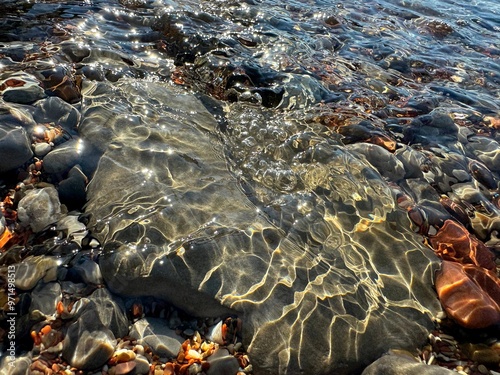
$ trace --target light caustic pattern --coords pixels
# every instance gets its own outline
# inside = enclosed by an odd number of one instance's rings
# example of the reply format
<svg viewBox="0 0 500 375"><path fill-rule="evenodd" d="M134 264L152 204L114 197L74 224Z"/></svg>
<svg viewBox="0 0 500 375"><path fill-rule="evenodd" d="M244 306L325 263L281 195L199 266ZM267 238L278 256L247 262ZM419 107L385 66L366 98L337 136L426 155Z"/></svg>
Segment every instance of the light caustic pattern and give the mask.
<svg viewBox="0 0 500 375"><path fill-rule="evenodd" d="M239 150L237 132L220 132L214 118L195 97L158 83L122 81L114 86L103 83L88 88L84 95L84 109L81 133L90 141L100 144L104 153L88 190L89 201L86 210L92 217L91 226L104 245L100 266L109 287L116 292L131 295L151 295L165 299L193 314L204 316L236 313L244 318L246 340L256 373L297 373L306 369L319 373L335 370L341 373L361 368L390 348L410 347L425 338L432 316L438 309L438 303L431 286L437 259L410 229L406 212L396 209L390 188L365 160L350 153L342 146L317 135L317 129L305 128L299 119L291 125L281 139L270 136L259 142L267 151ZM247 172L249 158L261 157L270 172L279 165L280 171L294 177L294 187L290 188ZM243 115L258 119L264 115L245 105L231 108L229 127L244 123ZM288 119L273 117L257 124L264 130Z"/></svg>

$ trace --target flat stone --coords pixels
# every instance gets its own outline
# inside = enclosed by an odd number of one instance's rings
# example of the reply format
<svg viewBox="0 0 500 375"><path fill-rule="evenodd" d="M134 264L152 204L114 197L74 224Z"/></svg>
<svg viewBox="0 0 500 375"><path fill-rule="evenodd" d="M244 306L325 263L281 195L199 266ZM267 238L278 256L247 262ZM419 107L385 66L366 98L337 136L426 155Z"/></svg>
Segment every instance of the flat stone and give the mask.
<svg viewBox="0 0 500 375"><path fill-rule="evenodd" d="M392 355L385 355L371 364L362 373L362 375L419 375L423 374L428 375L452 375L457 373L443 367L428 365L407 356L391 354Z"/></svg>
<svg viewBox="0 0 500 375"><path fill-rule="evenodd" d="M44 256L28 256L20 263L15 265L16 267L16 281L15 283L16 287L22 290L29 290L35 287L36 284L49 273L53 270L55 271L58 266L58 261L56 257ZM46 280L47 282L52 280Z"/></svg>
<svg viewBox="0 0 500 375"><path fill-rule="evenodd" d="M42 99L46 97L46 95L43 89L35 83L27 82L25 86L17 88L7 89L3 94L3 99L8 102L23 104L29 104L33 103L38 100Z"/></svg>
<svg viewBox="0 0 500 375"><path fill-rule="evenodd" d="M106 284L113 292L127 296L154 296L196 316L217 317L233 314L243 318L243 339L255 372L264 375L280 373L295 374L356 373L391 348L415 349L424 343L433 324L431 317L441 309L431 282L439 263L437 257L422 245L422 239L412 231L406 212L397 208L391 188L375 170L344 148L325 142L299 153L317 157L313 169L307 163L294 165L302 179L290 194L275 186L267 204L258 200L270 190L255 181L243 185L230 173L218 137L227 137L227 144L232 145L231 135L217 133L218 124L197 98L190 95L176 93L162 84L131 84L121 80L109 90L104 82L97 85L91 97L84 97L84 104L92 118L84 122L90 142L102 141L103 154L95 174L87 189L89 228L104 247L98 262ZM145 117L118 121L116 115L126 117L137 102L151 113L162 113L151 121ZM283 158L293 158L293 143L283 147ZM119 135L106 141L96 135L100 131ZM110 96L117 100L117 114L110 110ZM143 97L155 97L155 103L144 103Z"/></svg>
<svg viewBox="0 0 500 375"><path fill-rule="evenodd" d="M167 321L161 319L146 317L135 322L131 329L129 334L132 338L137 339L139 344L149 346L155 354L163 358L173 358L177 356L184 340L181 336L177 335L174 330L171 330L167 325Z"/></svg>
<svg viewBox="0 0 500 375"><path fill-rule="evenodd" d="M20 201L18 205L18 218L22 225L26 226L30 226L34 233L41 231L49 225L55 223L60 217L61 213L61 209L58 194L56 189L52 187L47 187L40 189L35 189L27 191L24 197Z"/></svg>

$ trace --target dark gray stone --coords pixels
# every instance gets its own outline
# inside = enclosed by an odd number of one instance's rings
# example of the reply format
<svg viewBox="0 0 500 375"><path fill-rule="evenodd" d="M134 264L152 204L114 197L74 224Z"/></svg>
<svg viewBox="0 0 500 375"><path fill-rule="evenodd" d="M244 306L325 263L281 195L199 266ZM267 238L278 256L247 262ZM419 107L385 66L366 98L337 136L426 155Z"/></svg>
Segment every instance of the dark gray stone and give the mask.
<svg viewBox="0 0 500 375"><path fill-rule="evenodd" d="M23 104L29 104L33 103L38 100L43 99L46 95L43 89L39 86L33 83L30 83L25 86L13 89L9 89L3 93L3 99L8 102Z"/></svg>
<svg viewBox="0 0 500 375"><path fill-rule="evenodd" d="M17 168L21 166L31 158L33 157L33 153L31 149L31 144L24 128L18 127L12 128L0 125L0 154L4 156L0 158L0 173L2 173Z"/></svg>
<svg viewBox="0 0 500 375"><path fill-rule="evenodd" d="M80 159L80 146L78 140L70 140L58 146L45 156L43 160L44 164L43 165L45 172L50 173L64 173L68 172L71 168L78 164Z"/></svg>
<svg viewBox="0 0 500 375"><path fill-rule="evenodd" d="M30 311L38 310L46 315L52 315L56 313L57 304L61 299L61 288L59 283L55 282L46 283L39 283L36 287L32 292L32 303L30 307Z"/></svg>

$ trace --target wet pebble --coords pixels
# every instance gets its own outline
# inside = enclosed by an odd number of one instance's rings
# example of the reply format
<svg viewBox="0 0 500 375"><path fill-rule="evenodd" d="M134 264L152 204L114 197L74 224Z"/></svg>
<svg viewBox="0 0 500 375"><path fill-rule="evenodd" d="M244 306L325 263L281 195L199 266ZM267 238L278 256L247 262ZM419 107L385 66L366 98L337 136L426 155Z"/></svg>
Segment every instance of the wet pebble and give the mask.
<svg viewBox="0 0 500 375"><path fill-rule="evenodd" d="M87 308L83 314L73 323L69 327L63 342L63 358L68 361L70 365L81 370L94 370L104 365L111 357L114 351L115 341L115 337L108 327L104 326L96 317L95 311Z"/></svg>
<svg viewBox="0 0 500 375"><path fill-rule="evenodd" d="M0 125L0 154L9 156L0 158L0 173L2 173L19 167L29 160L33 155L30 141L26 132L23 128L19 127L12 128L4 125Z"/></svg>
<svg viewBox="0 0 500 375"><path fill-rule="evenodd" d="M218 349L212 356L208 357L208 362L210 363L210 367L207 371L207 375L234 375L238 372L239 368L239 364L237 359L233 356L225 349Z"/></svg>
<svg viewBox="0 0 500 375"><path fill-rule="evenodd" d="M67 178L62 181L58 184L57 188L61 202L67 206L68 210L81 209L86 201L86 188L87 178L78 165L74 165L69 172Z"/></svg>
<svg viewBox="0 0 500 375"><path fill-rule="evenodd" d="M36 189L27 191L24 197L20 201L18 207L18 218L22 225L26 226L30 226L34 233L41 231L47 226L57 221L61 214L61 207L57 191L54 187L47 187L40 189Z"/></svg>
<svg viewBox="0 0 500 375"><path fill-rule="evenodd" d="M457 373L442 367L428 365L418 361L414 358L409 356L396 354L391 354L389 355L385 355L380 358L367 367L362 373L362 375L377 375L381 374L388 375L419 375L423 374L430 375L452 375Z"/></svg>
<svg viewBox="0 0 500 375"><path fill-rule="evenodd" d="M16 265L16 287L22 290L29 290L35 287L40 279L45 278L47 282L55 280L56 270L58 266L57 260L55 257L41 256L29 256L24 259L22 263ZM53 274L55 277L47 277L47 276Z"/></svg>
<svg viewBox="0 0 500 375"><path fill-rule="evenodd" d="M80 145L79 141L75 140L70 140L57 147L45 156L44 161L44 168L45 172L53 174L60 173L64 173L68 171L77 164L80 158Z"/></svg>
<svg viewBox="0 0 500 375"><path fill-rule="evenodd" d="M137 354L135 360L134 360L136 364L135 370L136 374L140 375L144 374L144 375L149 373L150 367L149 360L148 362L147 358L140 354Z"/></svg>
<svg viewBox="0 0 500 375"><path fill-rule="evenodd" d="M30 104L47 96L46 95L42 87L40 87L37 80L27 75L22 75L24 76L12 77L3 81L1 85L2 87L7 86L3 94L3 99L8 102L23 104Z"/></svg>
<svg viewBox="0 0 500 375"><path fill-rule="evenodd" d="M132 338L137 339L139 344L149 346L155 354L161 357L170 358L176 357L184 340L182 337L177 335L174 330L169 329L165 320L147 317L136 322L132 327L129 334Z"/></svg>
<svg viewBox="0 0 500 375"><path fill-rule="evenodd" d="M79 112L75 107L58 97L49 97L34 104L36 108L33 114L33 119L39 123L54 123L69 132L74 132L80 120L81 116Z"/></svg>
<svg viewBox="0 0 500 375"><path fill-rule="evenodd" d="M72 270L76 272L83 281L85 283L88 285L99 285L103 283L103 279L100 270L99 266L92 260L87 257L83 254L82 255L78 254L72 262L71 261Z"/></svg>
<svg viewBox="0 0 500 375"><path fill-rule="evenodd" d="M39 142L41 143L36 143L34 147L34 152L35 156L40 157L42 157L49 153L52 149L52 146L49 144L45 142Z"/></svg>
<svg viewBox="0 0 500 375"><path fill-rule="evenodd" d="M39 283L31 293L32 301L30 308L31 311L38 310L46 315L50 315L55 314L57 304L61 298L61 288L59 283L55 282L46 283Z"/></svg>

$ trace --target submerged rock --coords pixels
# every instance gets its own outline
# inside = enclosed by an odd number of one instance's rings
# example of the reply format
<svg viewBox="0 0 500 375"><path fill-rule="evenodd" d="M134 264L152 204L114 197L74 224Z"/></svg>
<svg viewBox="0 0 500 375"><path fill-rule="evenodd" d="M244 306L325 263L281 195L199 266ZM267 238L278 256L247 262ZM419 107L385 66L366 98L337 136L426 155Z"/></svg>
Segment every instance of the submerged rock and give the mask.
<svg viewBox="0 0 500 375"><path fill-rule="evenodd" d="M437 366L431 366L416 360L415 359L405 355L389 354L391 355L385 355L366 368L361 375L418 375L422 374L431 375L451 375L456 374L456 372Z"/></svg>
<svg viewBox="0 0 500 375"><path fill-rule="evenodd" d="M329 373L347 374L359 371L390 348L414 348L423 343L432 324L431 316L440 309L432 284L432 276L437 266L437 258L421 245L421 239L412 232L405 212L396 207L390 188L376 171L339 146L326 142L316 146L316 153L303 152L313 158L297 164L301 180L289 191L273 192L266 205L252 189L264 189L255 182L242 185L228 170L217 137L217 122L194 96L173 92L162 84L130 84L123 80L113 87L113 96L127 98L128 107L116 105L121 117L138 112L145 114L134 121L116 122L108 101L101 109L101 97L110 97L106 84L99 84L86 100L86 108L95 120L85 123L89 141L102 139L98 134L120 134L99 145L105 153L89 186L86 213L90 215L89 227L104 246L99 265L106 284L114 292L128 296L152 296L163 299L196 316L218 316L235 313L244 319L242 335L257 374L298 373L318 374ZM302 151L288 148L283 157ZM155 98L152 104L142 101L144 97ZM314 170L307 166L314 162Z"/></svg>
<svg viewBox="0 0 500 375"><path fill-rule="evenodd" d="M149 346L153 352L153 353L163 358L175 358L181 349L181 345L184 340L181 336L177 335L174 330L169 329L165 320L154 318L143 318L134 323L130 331L130 336L138 341L139 344Z"/></svg>
<svg viewBox="0 0 500 375"><path fill-rule="evenodd" d="M3 126L0 126L0 151L1 155L8 155L8 157L2 157L0 160L0 173L2 173L19 167L29 160L33 155L27 133L23 128L19 127L12 128Z"/></svg>
<svg viewBox="0 0 500 375"><path fill-rule="evenodd" d="M30 226L34 233L41 231L47 226L57 221L61 214L61 209L57 190L53 187L47 187L40 189L36 189L27 191L24 197L20 201L18 207L18 217L20 222L25 226Z"/></svg>

